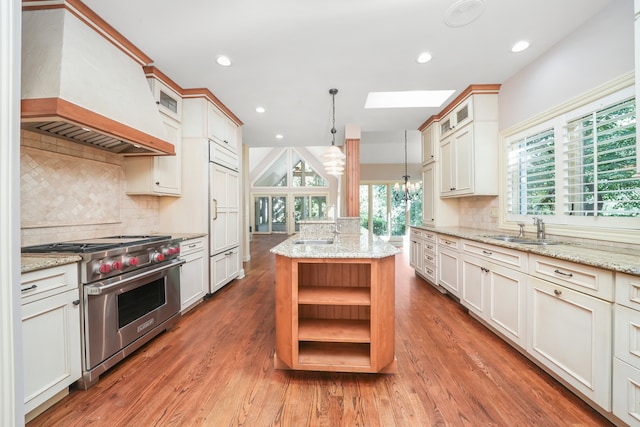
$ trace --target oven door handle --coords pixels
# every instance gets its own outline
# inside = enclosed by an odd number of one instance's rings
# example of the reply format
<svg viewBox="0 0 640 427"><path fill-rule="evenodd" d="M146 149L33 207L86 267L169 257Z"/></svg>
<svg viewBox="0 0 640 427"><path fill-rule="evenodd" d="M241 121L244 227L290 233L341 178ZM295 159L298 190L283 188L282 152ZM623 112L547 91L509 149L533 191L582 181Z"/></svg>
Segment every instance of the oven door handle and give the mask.
<svg viewBox="0 0 640 427"><path fill-rule="evenodd" d="M122 280L112 283L104 285L88 285L84 287L85 291L87 295L101 295L107 292L112 289L119 288L128 283L161 271L184 264L187 261L183 260L176 259L172 263L160 266L157 268L150 270L146 270L140 273Z"/></svg>

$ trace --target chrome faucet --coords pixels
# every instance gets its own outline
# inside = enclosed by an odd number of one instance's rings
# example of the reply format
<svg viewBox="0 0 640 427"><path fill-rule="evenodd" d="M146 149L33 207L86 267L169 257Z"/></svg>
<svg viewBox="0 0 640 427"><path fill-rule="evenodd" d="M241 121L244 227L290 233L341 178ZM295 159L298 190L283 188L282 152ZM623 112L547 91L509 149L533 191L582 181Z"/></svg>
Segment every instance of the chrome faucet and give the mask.
<svg viewBox="0 0 640 427"><path fill-rule="evenodd" d="M523 222L520 222L516 224L519 226L519 232L518 237L521 238L525 237L524 233L524 229L525 225Z"/></svg>
<svg viewBox="0 0 640 427"><path fill-rule="evenodd" d="M533 217L533 222L536 227L537 233L537 238L540 239L545 239L546 237L545 229L545 225L542 218L537 217Z"/></svg>

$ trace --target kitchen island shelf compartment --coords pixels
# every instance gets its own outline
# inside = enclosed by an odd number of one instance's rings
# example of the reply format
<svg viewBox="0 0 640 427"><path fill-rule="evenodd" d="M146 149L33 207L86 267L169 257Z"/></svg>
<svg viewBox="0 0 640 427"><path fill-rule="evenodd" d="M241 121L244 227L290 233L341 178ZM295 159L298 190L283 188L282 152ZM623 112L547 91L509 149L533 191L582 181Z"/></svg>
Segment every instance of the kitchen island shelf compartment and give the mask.
<svg viewBox="0 0 640 427"><path fill-rule="evenodd" d="M393 372L395 368L394 345L394 326L395 258L294 258L278 255L276 259L276 368L287 369L344 372Z"/></svg>

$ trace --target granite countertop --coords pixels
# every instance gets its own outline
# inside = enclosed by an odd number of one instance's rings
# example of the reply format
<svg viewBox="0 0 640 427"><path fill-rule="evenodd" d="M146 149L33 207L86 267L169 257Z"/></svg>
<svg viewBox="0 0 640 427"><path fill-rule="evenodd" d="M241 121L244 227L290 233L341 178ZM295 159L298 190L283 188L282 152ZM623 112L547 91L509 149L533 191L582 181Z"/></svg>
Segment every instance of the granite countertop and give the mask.
<svg viewBox="0 0 640 427"><path fill-rule="evenodd" d="M615 246L600 247L576 242L563 242L561 238L552 237L548 240L558 240L561 244L543 245L532 245L502 241L490 238L490 236L515 234L502 232L495 230L489 230L460 227L442 227L412 226L415 228L451 236L518 250L605 269L640 276L640 250L616 248ZM527 237L531 237L528 233Z"/></svg>
<svg viewBox="0 0 640 427"><path fill-rule="evenodd" d="M181 239L179 240L183 241L189 240L197 238L206 237L208 233L174 233L172 234L168 233L166 234L170 234L172 238L177 239Z"/></svg>
<svg viewBox="0 0 640 427"><path fill-rule="evenodd" d="M372 236L367 231L359 234L317 234L295 235L271 249L271 253L284 256L291 258L366 258L370 259L379 258L383 258L400 253L400 250L376 236ZM296 244L295 242L299 240L319 240L321 239L330 239L334 242L330 244Z"/></svg>
<svg viewBox="0 0 640 427"><path fill-rule="evenodd" d="M21 273L25 273L38 270L54 267L62 265L76 263L82 260L79 255L69 254L21 254Z"/></svg>

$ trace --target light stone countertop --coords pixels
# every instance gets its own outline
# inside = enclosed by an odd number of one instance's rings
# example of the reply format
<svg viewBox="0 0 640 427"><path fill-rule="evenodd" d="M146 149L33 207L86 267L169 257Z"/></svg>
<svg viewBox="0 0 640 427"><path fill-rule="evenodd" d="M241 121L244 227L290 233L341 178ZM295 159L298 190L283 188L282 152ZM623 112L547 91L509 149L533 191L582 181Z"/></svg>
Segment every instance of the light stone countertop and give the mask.
<svg viewBox="0 0 640 427"><path fill-rule="evenodd" d="M21 273L25 273L38 270L74 263L81 261L81 257L79 255L69 254L21 254Z"/></svg>
<svg viewBox="0 0 640 427"><path fill-rule="evenodd" d="M561 244L545 245L530 245L497 240L486 236L507 235L516 235L512 233L507 233L496 230L488 230L460 227L440 227L412 226L414 228L489 244L497 246L505 247L558 259L565 260L609 270L640 276L640 250L624 248L618 249L614 246L606 247L598 247L580 243L566 242ZM562 242L562 238L552 237L548 239Z"/></svg>
<svg viewBox="0 0 640 427"><path fill-rule="evenodd" d="M270 252L279 255L285 256L291 258L351 258L355 259L359 258L370 259L383 258L400 253L400 250L376 236L372 236L367 232L363 232L359 234L307 234L303 235L297 234L293 236L271 249ZM295 242L299 240L312 240L314 239L332 239L334 243L328 244L296 244Z"/></svg>
<svg viewBox="0 0 640 427"><path fill-rule="evenodd" d="M181 239L181 241L184 241L199 238L208 236L207 235L207 233L176 233L170 234L172 233L167 233L167 235L171 235L172 238L177 239Z"/></svg>

